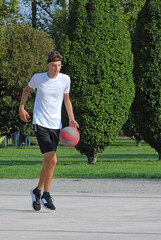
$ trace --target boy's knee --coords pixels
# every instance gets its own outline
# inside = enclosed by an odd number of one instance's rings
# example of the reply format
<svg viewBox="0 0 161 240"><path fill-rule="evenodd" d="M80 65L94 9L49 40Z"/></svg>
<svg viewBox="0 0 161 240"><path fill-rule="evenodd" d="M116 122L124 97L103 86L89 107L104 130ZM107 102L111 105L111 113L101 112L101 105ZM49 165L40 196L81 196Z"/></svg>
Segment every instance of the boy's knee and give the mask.
<svg viewBox="0 0 161 240"><path fill-rule="evenodd" d="M48 164L50 164L51 167L55 167L57 163L57 158L55 152L51 152L53 153L49 153L45 154L44 159L45 165Z"/></svg>
<svg viewBox="0 0 161 240"><path fill-rule="evenodd" d="M57 163L57 159L56 154L53 153L48 160L51 167L55 167Z"/></svg>
<svg viewBox="0 0 161 240"><path fill-rule="evenodd" d="M50 160L50 164L55 167L57 163L57 160L56 155Z"/></svg>

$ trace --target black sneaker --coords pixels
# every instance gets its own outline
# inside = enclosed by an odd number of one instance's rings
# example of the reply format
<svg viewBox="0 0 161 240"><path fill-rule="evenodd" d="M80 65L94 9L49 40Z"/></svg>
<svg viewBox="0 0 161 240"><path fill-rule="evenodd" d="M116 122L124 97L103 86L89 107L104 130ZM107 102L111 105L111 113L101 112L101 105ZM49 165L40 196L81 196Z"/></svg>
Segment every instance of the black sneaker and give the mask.
<svg viewBox="0 0 161 240"><path fill-rule="evenodd" d="M53 203L53 200L51 196L50 197L50 193L46 193L44 194L43 192L43 194L40 201L41 201L41 203L45 209L50 210L55 210L56 208Z"/></svg>
<svg viewBox="0 0 161 240"><path fill-rule="evenodd" d="M41 208L40 200L41 194L41 193L36 187L35 189L30 191L30 192L32 199L32 206L35 211L39 211Z"/></svg>

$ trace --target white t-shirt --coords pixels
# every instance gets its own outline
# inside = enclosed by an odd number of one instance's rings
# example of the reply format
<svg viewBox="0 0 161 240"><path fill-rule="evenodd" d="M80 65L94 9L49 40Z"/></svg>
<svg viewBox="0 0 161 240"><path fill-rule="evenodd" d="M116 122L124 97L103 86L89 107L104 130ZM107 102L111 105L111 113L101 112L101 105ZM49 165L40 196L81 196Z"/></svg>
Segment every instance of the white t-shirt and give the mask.
<svg viewBox="0 0 161 240"><path fill-rule="evenodd" d="M44 127L55 129L60 129L62 128L61 117L61 113L62 103L64 98L64 94L69 93L70 89L70 77L67 75L61 73L60 72L56 78L49 78L47 74L47 72L43 73L38 73L34 75L33 76L30 81L28 85L32 88L37 90L34 107L33 120L33 124L37 124Z"/></svg>

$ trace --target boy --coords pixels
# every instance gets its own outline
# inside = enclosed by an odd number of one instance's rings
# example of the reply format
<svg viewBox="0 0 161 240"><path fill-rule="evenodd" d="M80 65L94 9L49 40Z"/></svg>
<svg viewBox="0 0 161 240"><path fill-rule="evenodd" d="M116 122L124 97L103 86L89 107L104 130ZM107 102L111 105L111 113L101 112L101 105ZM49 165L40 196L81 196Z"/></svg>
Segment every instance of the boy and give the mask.
<svg viewBox="0 0 161 240"><path fill-rule="evenodd" d="M69 95L70 87L70 76L60 73L61 67L62 57L60 53L56 51L53 51L48 54L48 58L47 63L49 71L44 73L40 73L34 74L30 81L24 90L22 94L21 99L19 110L20 117L22 121L27 122L30 117L24 107L26 101L29 93L32 88L37 90L34 107L33 120L33 125L34 129L41 151L44 155L43 164L38 185L35 189L31 190L32 202L33 209L38 212L41 208L41 204L47 209L52 210L56 209L53 203L50 193L50 185L56 164L57 162L56 151L59 140L59 132L62 127L61 118L61 111L63 100L68 114L69 120L69 125L77 128L79 126L74 117L72 105ZM41 191L44 187L44 191L41 197Z"/></svg>

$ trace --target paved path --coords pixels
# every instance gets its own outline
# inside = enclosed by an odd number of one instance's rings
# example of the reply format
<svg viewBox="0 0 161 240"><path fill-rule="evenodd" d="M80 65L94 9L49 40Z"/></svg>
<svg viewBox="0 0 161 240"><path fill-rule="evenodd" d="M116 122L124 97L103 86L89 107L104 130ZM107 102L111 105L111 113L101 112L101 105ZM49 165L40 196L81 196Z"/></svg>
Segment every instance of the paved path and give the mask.
<svg viewBox="0 0 161 240"><path fill-rule="evenodd" d="M9 240L13 239L18 240L42 240L46 239L63 240L140 240L161 240L161 180L146 180L142 179L138 180L104 179L54 179L51 186L51 193L55 199L56 211L50 212L42 208L40 212L33 211L31 207L31 199L29 193L30 189L36 185L38 180L16 180L0 179L0 240Z"/></svg>

